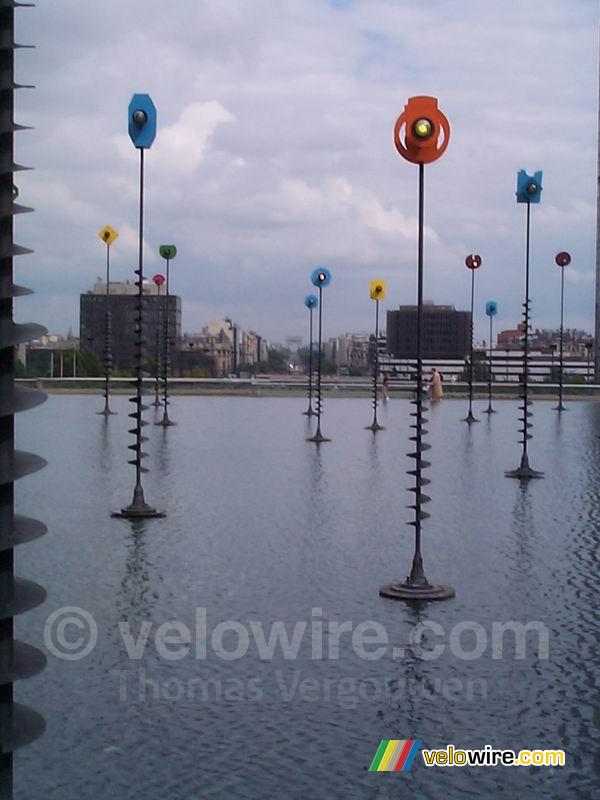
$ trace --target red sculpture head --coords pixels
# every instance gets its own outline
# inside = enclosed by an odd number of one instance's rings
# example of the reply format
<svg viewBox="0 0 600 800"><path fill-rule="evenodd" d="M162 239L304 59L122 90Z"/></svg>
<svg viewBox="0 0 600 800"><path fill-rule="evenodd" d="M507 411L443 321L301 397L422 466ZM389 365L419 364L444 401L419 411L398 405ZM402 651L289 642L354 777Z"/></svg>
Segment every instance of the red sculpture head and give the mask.
<svg viewBox="0 0 600 800"><path fill-rule="evenodd" d="M472 255L467 256L465 260L465 264L468 269L474 270L480 267L482 263L482 258L478 255Z"/></svg>
<svg viewBox="0 0 600 800"><path fill-rule="evenodd" d="M430 163L440 158L447 148L450 137L450 126L446 117L438 107L438 98L423 96L410 97L402 113L396 121L394 129L394 143L401 156L412 163L421 164Z"/></svg>

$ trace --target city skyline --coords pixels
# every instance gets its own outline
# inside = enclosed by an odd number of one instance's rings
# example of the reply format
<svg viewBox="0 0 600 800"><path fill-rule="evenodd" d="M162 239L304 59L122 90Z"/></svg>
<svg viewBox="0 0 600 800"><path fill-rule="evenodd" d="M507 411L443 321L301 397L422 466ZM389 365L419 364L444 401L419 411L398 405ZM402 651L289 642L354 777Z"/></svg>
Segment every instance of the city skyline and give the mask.
<svg viewBox="0 0 600 800"><path fill-rule="evenodd" d="M485 301L498 301L498 328L513 326L521 315L524 215L514 196L517 169L544 170L542 203L534 209L532 233L532 322L538 328L556 327L559 310L559 273L553 255L567 249L574 259L566 272L566 326L593 330L594 300L597 114L597 8L590 3L533 0L525 6L511 0L499 7L470 1L457 6L444 0L423 6L387 0L310 0L301 3L179 2L175 9L158 2L104 3L100 9L68 0L57 7L44 6L19 16L19 41L38 45L24 60L17 55L20 80L39 88L17 96L20 120L37 128L19 138L15 160L37 170L17 175L21 203L35 207L37 214L17 219L17 240L28 241L37 252L18 261L18 278L37 292L17 307L18 320L36 319L53 331L77 326L78 297L103 269L104 249L96 234L107 223L120 231L111 253L114 280L132 280L136 246L137 157L126 136L126 108L133 91L150 92L158 108L158 139L147 157L146 275L160 271L159 243L175 241L180 255L172 270L173 290L183 298L185 330L226 315L276 341L304 332L310 270L323 263L333 272L324 324L327 332L371 329L370 280L385 279L391 308L415 301L416 176L394 151L391 128L409 95L436 94L453 128L447 156L428 170L425 296L464 309L470 284L463 258L473 251L483 256L476 294L476 338L485 338Z"/></svg>

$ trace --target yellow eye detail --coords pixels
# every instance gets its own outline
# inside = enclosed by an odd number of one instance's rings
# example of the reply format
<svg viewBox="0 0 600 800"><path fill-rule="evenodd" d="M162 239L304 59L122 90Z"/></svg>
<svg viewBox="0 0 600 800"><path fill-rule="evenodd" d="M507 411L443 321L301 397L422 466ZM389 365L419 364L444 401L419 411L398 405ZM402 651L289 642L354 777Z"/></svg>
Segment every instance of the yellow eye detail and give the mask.
<svg viewBox="0 0 600 800"><path fill-rule="evenodd" d="M429 137L433 134L433 125L431 121L425 118L420 118L414 123L413 127L413 131L416 136L421 139L425 139Z"/></svg>

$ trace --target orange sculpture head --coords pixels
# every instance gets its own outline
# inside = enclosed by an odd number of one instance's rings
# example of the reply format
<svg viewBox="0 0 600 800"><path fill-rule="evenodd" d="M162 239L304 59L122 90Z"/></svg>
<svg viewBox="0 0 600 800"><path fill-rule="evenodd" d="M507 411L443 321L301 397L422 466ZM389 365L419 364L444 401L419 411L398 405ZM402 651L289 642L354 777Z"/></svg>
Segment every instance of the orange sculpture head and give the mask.
<svg viewBox="0 0 600 800"><path fill-rule="evenodd" d="M441 157L447 148L450 137L450 126L446 117L438 107L437 98L425 96L416 96L409 99L402 113L396 121L394 129L394 143L401 156L412 163L421 164L430 163Z"/></svg>

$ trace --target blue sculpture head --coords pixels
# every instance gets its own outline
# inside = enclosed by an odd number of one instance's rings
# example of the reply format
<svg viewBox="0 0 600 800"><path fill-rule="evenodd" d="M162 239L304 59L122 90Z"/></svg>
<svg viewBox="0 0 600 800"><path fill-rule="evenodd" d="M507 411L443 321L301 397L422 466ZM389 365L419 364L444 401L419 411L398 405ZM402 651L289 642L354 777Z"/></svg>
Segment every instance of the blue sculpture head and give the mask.
<svg viewBox="0 0 600 800"><path fill-rule="evenodd" d="M304 301L305 306L310 310L315 309L318 305L318 299L315 295L307 295Z"/></svg>
<svg viewBox="0 0 600 800"><path fill-rule="evenodd" d="M311 277L311 281L314 286L319 287L324 287L328 285L331 281L331 273L328 269L323 267L319 267L312 272Z"/></svg>
<svg viewBox="0 0 600 800"><path fill-rule="evenodd" d="M134 94L128 108L128 127L129 135L135 147L139 149L145 149L150 148L154 140L156 133L157 114L156 109L149 95L145 94Z"/></svg>
<svg viewBox="0 0 600 800"><path fill-rule="evenodd" d="M539 203L541 198L542 184L542 171L535 172L533 176L529 176L524 170L519 170L517 177L517 189L516 194L518 203Z"/></svg>
<svg viewBox="0 0 600 800"><path fill-rule="evenodd" d="M498 309L496 301L487 301L485 308L485 314L491 317L496 315Z"/></svg>

